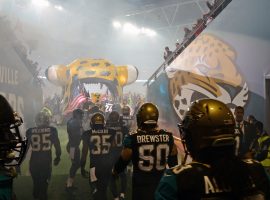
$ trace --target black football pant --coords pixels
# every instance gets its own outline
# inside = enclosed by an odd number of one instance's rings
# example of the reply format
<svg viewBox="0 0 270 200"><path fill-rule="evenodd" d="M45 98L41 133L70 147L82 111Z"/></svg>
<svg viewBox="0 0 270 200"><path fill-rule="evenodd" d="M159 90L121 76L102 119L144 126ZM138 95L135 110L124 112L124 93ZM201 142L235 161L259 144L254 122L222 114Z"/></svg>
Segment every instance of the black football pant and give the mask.
<svg viewBox="0 0 270 200"><path fill-rule="evenodd" d="M96 200L107 200L107 187L108 187L111 175L111 167L108 168L107 166L97 166L96 169L96 178L97 176L96 187L97 191L93 194L93 199Z"/></svg>
<svg viewBox="0 0 270 200"><path fill-rule="evenodd" d="M67 150L71 158L71 162L72 162L69 173L69 177L72 178L74 178L78 169L80 168L80 151L79 147L69 147L68 145Z"/></svg>
<svg viewBox="0 0 270 200"><path fill-rule="evenodd" d="M163 174L158 174L147 176L141 176L138 174L134 174L133 172L132 183L132 200L154 200L154 195L157 187L161 178L161 175Z"/></svg>
<svg viewBox="0 0 270 200"><path fill-rule="evenodd" d="M118 195L121 193L124 193L125 195L127 183L127 178L126 169L125 171L119 174L120 184L120 191L121 192L119 193L117 189L117 179L119 179L115 176L112 176L111 178L110 185L110 189L114 198L116 198L120 196Z"/></svg>
<svg viewBox="0 0 270 200"><path fill-rule="evenodd" d="M33 197L36 199L43 200L47 200L48 198L47 192L48 188L48 184L51 176L51 164L46 164L42 163L36 164L31 164L30 162L30 171L33 182Z"/></svg>

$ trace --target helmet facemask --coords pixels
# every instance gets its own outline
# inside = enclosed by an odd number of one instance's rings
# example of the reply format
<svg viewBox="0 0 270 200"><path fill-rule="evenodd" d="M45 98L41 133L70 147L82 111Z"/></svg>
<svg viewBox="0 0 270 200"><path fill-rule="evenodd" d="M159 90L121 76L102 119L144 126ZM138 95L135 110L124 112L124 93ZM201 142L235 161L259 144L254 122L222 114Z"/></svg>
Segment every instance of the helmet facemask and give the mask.
<svg viewBox="0 0 270 200"><path fill-rule="evenodd" d="M21 118L17 113L13 113L14 117L14 122L12 123L6 123L0 124L0 165L3 166L13 166L20 165L24 158L26 152L27 146L27 142L26 138L21 136L19 129L19 127L23 122Z"/></svg>

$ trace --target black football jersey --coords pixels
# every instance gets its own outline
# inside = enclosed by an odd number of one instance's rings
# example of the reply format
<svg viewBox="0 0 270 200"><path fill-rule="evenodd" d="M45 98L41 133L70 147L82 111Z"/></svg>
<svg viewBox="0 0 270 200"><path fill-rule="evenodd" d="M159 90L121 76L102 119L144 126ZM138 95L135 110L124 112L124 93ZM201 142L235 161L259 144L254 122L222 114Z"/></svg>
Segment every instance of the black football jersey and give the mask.
<svg viewBox="0 0 270 200"><path fill-rule="evenodd" d="M114 144L115 130L106 128L102 128L104 129L91 129L83 133L82 137L83 143L84 141L88 145L90 153L90 167L96 167L100 165L113 165L109 163L112 161L111 160L111 151L112 147Z"/></svg>
<svg viewBox="0 0 270 200"><path fill-rule="evenodd" d="M127 116L123 115L121 117L121 122L123 125L124 126L128 128L129 130L131 128L132 122L133 120L131 116Z"/></svg>
<svg viewBox="0 0 270 200"><path fill-rule="evenodd" d="M115 130L115 139L114 144L115 142L115 147L114 149L118 150L116 151L121 151L121 150L123 146L123 142L125 135L127 135L129 131L127 127L120 124L121 123L118 123L114 124L108 124L107 127L112 129Z"/></svg>
<svg viewBox="0 0 270 200"><path fill-rule="evenodd" d="M59 141L57 129L54 127L33 127L35 128L30 128L26 131L26 135L32 148L32 152L30 161L37 162L51 162L52 156L51 149L52 145L54 145L56 150L56 155L60 157L61 151L60 143Z"/></svg>
<svg viewBox="0 0 270 200"><path fill-rule="evenodd" d="M141 130L136 131L138 132L126 136L124 140L123 147L132 149L132 160L134 172L134 175L148 175L148 174L152 176L154 174L158 175L162 175L163 171L165 170L168 158L172 150L174 144L174 140L172 134L172 133L162 130L154 130L150 132L146 132Z"/></svg>
<svg viewBox="0 0 270 200"><path fill-rule="evenodd" d="M166 171L160 182L155 195L155 199L159 200L168 199L183 200L181 199L204 200L265 200L270 198L270 182L263 168L259 162L252 160L242 160L242 164L241 162L238 163L242 166L238 169L247 171L247 181L245 181L245 186L239 184L239 188L241 188L241 194L236 195L231 186L234 183L225 183L223 179L219 180L216 176L213 175L213 170L210 165L194 162L189 164L175 167ZM234 176L230 179L234 182L241 177ZM228 168L229 171L233 169Z"/></svg>

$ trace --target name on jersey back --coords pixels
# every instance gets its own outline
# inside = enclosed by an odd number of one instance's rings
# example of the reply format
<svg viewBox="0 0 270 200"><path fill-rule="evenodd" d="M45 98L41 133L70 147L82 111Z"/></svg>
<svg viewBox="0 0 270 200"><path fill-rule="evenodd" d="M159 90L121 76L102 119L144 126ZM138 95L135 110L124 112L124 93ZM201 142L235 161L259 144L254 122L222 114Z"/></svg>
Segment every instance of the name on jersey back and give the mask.
<svg viewBox="0 0 270 200"><path fill-rule="evenodd" d="M169 136L167 135L138 135L137 138L137 143L148 143L153 142L151 143L160 142L169 142Z"/></svg>
<svg viewBox="0 0 270 200"><path fill-rule="evenodd" d="M32 131L32 133L49 133L51 131L50 128L33 128Z"/></svg>

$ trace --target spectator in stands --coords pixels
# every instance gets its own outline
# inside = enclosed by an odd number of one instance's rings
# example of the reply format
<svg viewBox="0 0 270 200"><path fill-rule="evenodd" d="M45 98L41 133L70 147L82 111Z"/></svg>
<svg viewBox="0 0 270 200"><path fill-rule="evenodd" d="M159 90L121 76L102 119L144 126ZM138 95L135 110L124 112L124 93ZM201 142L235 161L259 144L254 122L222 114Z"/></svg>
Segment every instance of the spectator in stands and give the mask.
<svg viewBox="0 0 270 200"><path fill-rule="evenodd" d="M191 32L191 30L189 28L185 27L184 28L184 32L185 32L184 36L184 40L188 38L188 37Z"/></svg>
<svg viewBox="0 0 270 200"><path fill-rule="evenodd" d="M223 3L224 0L213 0L215 1L211 4L208 0L206 3L207 7L211 10L209 11L213 11L214 9L214 13L212 13L211 17L214 18L216 17L219 12L221 12L222 8L222 7L219 6Z"/></svg>
<svg viewBox="0 0 270 200"><path fill-rule="evenodd" d="M210 14L211 14L209 11L207 14L206 12L203 16L203 19L206 27L213 19Z"/></svg>
<svg viewBox="0 0 270 200"><path fill-rule="evenodd" d="M208 1L207 0L206 4L209 9L209 10L213 10L212 9L214 6L214 4L212 4Z"/></svg>
<svg viewBox="0 0 270 200"><path fill-rule="evenodd" d="M247 117L247 121L251 124L253 124L255 127L257 132L260 132L260 127L263 127L263 123L259 121L252 115L248 115Z"/></svg>
<svg viewBox="0 0 270 200"><path fill-rule="evenodd" d="M180 43L178 42L175 43L176 49L176 50L180 48Z"/></svg>
<svg viewBox="0 0 270 200"><path fill-rule="evenodd" d="M175 44L176 48L175 53L175 57L177 57L180 53L180 48L181 46L179 42L176 42Z"/></svg>
<svg viewBox="0 0 270 200"><path fill-rule="evenodd" d="M166 48L165 46L164 59L165 60L172 54L172 50L171 52L168 46Z"/></svg>
<svg viewBox="0 0 270 200"><path fill-rule="evenodd" d="M205 27L204 20L200 18L201 19L197 19L197 22L193 28L195 31L195 37L196 37L203 31Z"/></svg>

